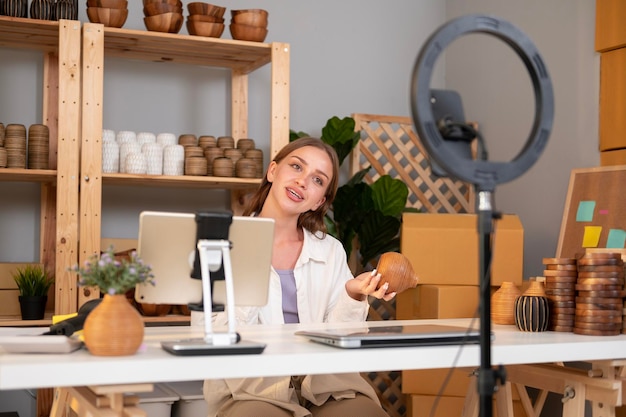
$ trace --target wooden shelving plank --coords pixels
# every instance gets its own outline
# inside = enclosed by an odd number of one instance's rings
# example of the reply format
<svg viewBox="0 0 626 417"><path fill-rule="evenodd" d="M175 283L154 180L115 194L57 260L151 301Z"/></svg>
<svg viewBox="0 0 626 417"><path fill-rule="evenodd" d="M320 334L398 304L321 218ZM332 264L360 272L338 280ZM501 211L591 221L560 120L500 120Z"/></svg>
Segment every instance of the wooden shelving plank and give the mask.
<svg viewBox="0 0 626 417"><path fill-rule="evenodd" d="M196 36L114 28L106 27L104 31L104 40L105 55L108 56L159 62L170 62L236 69L247 74L271 62L271 44L265 43L240 41Z"/></svg>
<svg viewBox="0 0 626 417"><path fill-rule="evenodd" d="M56 182L57 170L28 169L8 168L0 168L0 181L7 182L23 182L46 183L52 183Z"/></svg>
<svg viewBox="0 0 626 417"><path fill-rule="evenodd" d="M167 187L188 188L239 189L254 188L260 185L261 179L254 179L227 177L190 176L142 175L107 173L102 175L103 184L107 185L128 186Z"/></svg>
<svg viewBox="0 0 626 417"><path fill-rule="evenodd" d="M3 16L0 16L0 30L3 34L0 37L0 47L19 48L30 48L42 51L53 52L58 50L59 30L59 21L51 21Z"/></svg>

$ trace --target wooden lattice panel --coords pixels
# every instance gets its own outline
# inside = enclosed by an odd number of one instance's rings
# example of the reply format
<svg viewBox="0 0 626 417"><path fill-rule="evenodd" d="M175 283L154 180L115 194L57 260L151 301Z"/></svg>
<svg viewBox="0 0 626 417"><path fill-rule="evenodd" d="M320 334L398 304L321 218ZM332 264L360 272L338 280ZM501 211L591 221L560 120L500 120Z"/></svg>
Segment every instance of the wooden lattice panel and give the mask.
<svg viewBox="0 0 626 417"><path fill-rule="evenodd" d="M407 117L353 114L357 130L361 130L361 140L352 153L351 164L351 172L354 173L368 166L373 168L365 178L366 182L371 183L381 176L387 174L394 178L403 180L409 189L407 206L429 213L448 213L473 212L473 194L471 186L463 182L446 178L440 178L433 175L427 156L427 153L415 131L411 119Z"/></svg>
<svg viewBox="0 0 626 417"><path fill-rule="evenodd" d="M427 157L427 153L415 131L410 117L387 116L363 114L353 114L356 130L361 131L361 140L352 153L351 162L351 173L353 174L368 166L373 167L366 176L365 181L371 184L381 176L386 174L405 182L409 189L407 206L429 213L452 213L473 212L473 192L471 186L465 183L447 178L439 178L433 174ZM406 415L406 401L401 389L402 378L400 371L372 372L363 374L374 388L384 408L391 417L401 417ZM395 299L389 302L372 298L370 302L370 310L368 320L385 320L396 319Z"/></svg>

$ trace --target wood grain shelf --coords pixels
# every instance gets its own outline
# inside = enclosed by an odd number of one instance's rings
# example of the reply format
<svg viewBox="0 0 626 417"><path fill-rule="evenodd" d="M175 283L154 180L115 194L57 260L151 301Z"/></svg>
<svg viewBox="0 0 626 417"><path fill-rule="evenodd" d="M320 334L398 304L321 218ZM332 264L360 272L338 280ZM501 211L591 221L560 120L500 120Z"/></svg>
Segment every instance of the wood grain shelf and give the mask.
<svg viewBox="0 0 626 417"><path fill-rule="evenodd" d="M30 49L34 49L46 52L56 52L59 48L59 22L24 18L19 18L4 16L0 16L0 25L2 33L0 37L0 47L4 47L22 49L26 48ZM77 21L76 25L81 25Z"/></svg>
<svg viewBox="0 0 626 417"><path fill-rule="evenodd" d="M56 170L26 169L4 168L0 168L0 181L11 182L23 182L46 183L52 183L56 182L57 176Z"/></svg>
<svg viewBox="0 0 626 417"><path fill-rule="evenodd" d="M257 187L260 183L262 179L251 179L228 177L196 176L189 175L185 176L145 175L107 173L102 175L103 185L160 187L193 188L214 189L248 189Z"/></svg>
<svg viewBox="0 0 626 417"><path fill-rule="evenodd" d="M271 62L272 56L272 45L267 43L251 42L196 36L153 32L145 30L132 30L104 27L104 52L106 56L157 62L171 62L234 69L246 74L251 72Z"/></svg>

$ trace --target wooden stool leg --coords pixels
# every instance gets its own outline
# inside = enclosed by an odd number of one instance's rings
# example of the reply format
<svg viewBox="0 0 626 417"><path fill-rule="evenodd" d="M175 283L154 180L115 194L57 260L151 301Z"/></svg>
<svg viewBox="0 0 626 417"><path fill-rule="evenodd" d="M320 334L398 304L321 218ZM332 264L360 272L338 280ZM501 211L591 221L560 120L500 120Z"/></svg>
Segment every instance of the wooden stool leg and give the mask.
<svg viewBox="0 0 626 417"><path fill-rule="evenodd" d="M462 417L478 417L479 411L479 397L477 387L477 378L475 374L471 374L470 380L464 403Z"/></svg>
<svg viewBox="0 0 626 417"><path fill-rule="evenodd" d="M565 383L566 391L564 394L564 398L568 396L569 390L573 390L573 397L570 397L564 400L563 409L563 417L584 417L586 392L585 384L578 382L569 382Z"/></svg>
<svg viewBox="0 0 626 417"><path fill-rule="evenodd" d="M69 403L69 391L65 388L55 388L54 393L53 400L51 408L50 417L69 417L68 407Z"/></svg>
<svg viewBox="0 0 626 417"><path fill-rule="evenodd" d="M496 411L498 417L514 417L513 406L512 392L512 388L511 383L507 381L504 385L499 388L495 395L496 403Z"/></svg>

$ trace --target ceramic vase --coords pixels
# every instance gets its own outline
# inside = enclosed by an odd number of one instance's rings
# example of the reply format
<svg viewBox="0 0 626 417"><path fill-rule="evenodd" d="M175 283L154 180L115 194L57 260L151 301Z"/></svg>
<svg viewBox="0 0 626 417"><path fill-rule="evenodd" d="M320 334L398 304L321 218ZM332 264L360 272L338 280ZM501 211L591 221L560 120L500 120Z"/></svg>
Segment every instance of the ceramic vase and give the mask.
<svg viewBox="0 0 626 417"><path fill-rule="evenodd" d="M28 0L4 0L2 4L2 14L13 17L21 17L25 18L28 17Z"/></svg>
<svg viewBox="0 0 626 417"><path fill-rule="evenodd" d="M68 20L77 20L78 5L76 0L56 0L55 11L55 20L67 19Z"/></svg>
<svg viewBox="0 0 626 417"><path fill-rule="evenodd" d="M522 331L531 332L540 332L548 330L549 314L548 298L545 293L543 283L538 281L532 281L528 289L520 296L515 300L515 323L517 328Z"/></svg>
<svg viewBox="0 0 626 417"><path fill-rule="evenodd" d="M382 275L378 287L386 283L390 283L387 292L395 292L399 293L404 291L409 288L415 288L418 282L418 278L414 271L410 262L403 254L396 252L386 252L381 255L377 264L377 271Z"/></svg>
<svg viewBox="0 0 626 417"><path fill-rule="evenodd" d="M498 290L491 296L491 319L494 324L511 325L515 324L515 301L521 294L520 290L513 282L503 282Z"/></svg>
<svg viewBox="0 0 626 417"><path fill-rule="evenodd" d="M85 344L90 353L97 356L123 356L135 354L143 341L144 331L144 323L139 313L128 301L125 294L110 295L106 293L102 301L86 318L83 330Z"/></svg>
<svg viewBox="0 0 626 417"><path fill-rule="evenodd" d="M52 0L33 0L30 7L30 17L34 19L47 20L52 20L53 13L52 13L54 5Z"/></svg>

